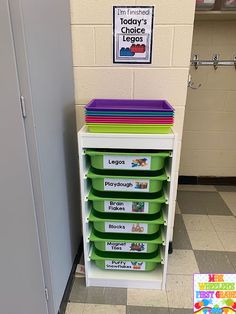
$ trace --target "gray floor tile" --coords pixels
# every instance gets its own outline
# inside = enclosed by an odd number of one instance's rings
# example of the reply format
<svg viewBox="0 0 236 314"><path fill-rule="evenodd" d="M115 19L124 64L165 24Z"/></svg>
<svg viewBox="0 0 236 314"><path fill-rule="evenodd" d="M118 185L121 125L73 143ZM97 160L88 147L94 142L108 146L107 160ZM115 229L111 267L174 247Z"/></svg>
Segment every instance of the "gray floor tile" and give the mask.
<svg viewBox="0 0 236 314"><path fill-rule="evenodd" d="M234 268L235 273L236 271L236 252L225 252Z"/></svg>
<svg viewBox="0 0 236 314"><path fill-rule="evenodd" d="M203 191L215 192L216 190L215 186L211 185L178 185L178 190L189 191L197 191L202 192L200 191L204 192Z"/></svg>
<svg viewBox="0 0 236 314"><path fill-rule="evenodd" d="M123 288L112 288L92 287L88 287L88 292L87 296L86 303L103 304L124 305L128 304L127 303L127 289Z"/></svg>
<svg viewBox="0 0 236 314"><path fill-rule="evenodd" d="M182 191L178 191L178 193L177 200L182 214L189 214L212 215L232 215L232 213L227 206L219 194L220 193L214 192L202 192Z"/></svg>
<svg viewBox="0 0 236 314"><path fill-rule="evenodd" d="M72 302L81 303L85 303L87 298L87 289L85 286L85 282L84 278L75 278L72 288L69 298L69 301Z"/></svg>
<svg viewBox="0 0 236 314"><path fill-rule="evenodd" d="M191 309L171 309L170 307L169 312L171 314L192 314L193 312L193 310Z"/></svg>
<svg viewBox="0 0 236 314"><path fill-rule="evenodd" d="M169 314L169 312L168 308L163 308L151 307L133 306L127 306L126 314Z"/></svg>
<svg viewBox="0 0 236 314"><path fill-rule="evenodd" d="M225 192L236 192L236 186L225 186L217 185L214 187L218 190L216 191Z"/></svg>
<svg viewBox="0 0 236 314"><path fill-rule="evenodd" d="M196 250L194 251L200 273L234 273L235 271L233 266L228 256L225 252L211 251L206 251Z"/></svg>
<svg viewBox="0 0 236 314"><path fill-rule="evenodd" d="M192 249L191 243L185 226L183 219L181 214L176 214L175 217L174 229L173 240L173 249L177 249L190 250Z"/></svg>
<svg viewBox="0 0 236 314"><path fill-rule="evenodd" d="M75 278L75 279L71 292L69 299L70 302L79 303L105 304L118 305L126 305L127 303L127 289L123 288L114 288L92 287L86 287L84 278Z"/></svg>

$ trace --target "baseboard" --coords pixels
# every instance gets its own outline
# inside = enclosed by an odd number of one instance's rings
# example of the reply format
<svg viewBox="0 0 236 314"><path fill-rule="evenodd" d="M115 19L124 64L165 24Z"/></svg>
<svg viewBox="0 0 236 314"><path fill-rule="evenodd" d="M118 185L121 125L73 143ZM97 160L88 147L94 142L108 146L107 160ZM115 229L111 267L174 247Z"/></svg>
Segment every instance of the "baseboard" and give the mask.
<svg viewBox="0 0 236 314"><path fill-rule="evenodd" d="M178 183L181 184L202 185L236 185L236 177L223 177L205 176L179 176Z"/></svg>
<svg viewBox="0 0 236 314"><path fill-rule="evenodd" d="M83 239L81 239L77 253L75 258L74 261L67 284L65 290L60 306L58 313L59 314L64 314L66 310L67 303L69 299L70 294L73 283L74 276L78 262L80 261L81 256L83 252Z"/></svg>

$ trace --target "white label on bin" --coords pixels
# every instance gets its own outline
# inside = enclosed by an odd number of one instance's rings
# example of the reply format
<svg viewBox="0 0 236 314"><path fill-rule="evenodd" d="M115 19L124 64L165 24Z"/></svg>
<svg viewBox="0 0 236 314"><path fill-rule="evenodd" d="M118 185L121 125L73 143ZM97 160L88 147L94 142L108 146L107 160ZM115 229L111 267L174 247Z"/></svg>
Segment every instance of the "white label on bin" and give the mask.
<svg viewBox="0 0 236 314"><path fill-rule="evenodd" d="M105 269L108 270L129 270L140 271L144 271L145 269L145 262L137 261L128 261L110 260L105 260Z"/></svg>
<svg viewBox="0 0 236 314"><path fill-rule="evenodd" d="M146 253L147 251L147 245L146 243L134 242L130 243L122 242L114 242L110 241L112 242L106 242L105 245L105 250L108 251L128 252L142 253Z"/></svg>
<svg viewBox="0 0 236 314"><path fill-rule="evenodd" d="M113 155L109 156L110 155L105 155L103 159L103 165L105 169L123 169L142 170L150 170L151 166L151 158L146 156L117 156Z"/></svg>
<svg viewBox="0 0 236 314"><path fill-rule="evenodd" d="M105 222L105 232L125 233L130 233L143 234L147 234L148 229L148 225L145 223L132 223L114 222Z"/></svg>
<svg viewBox="0 0 236 314"><path fill-rule="evenodd" d="M138 179L138 177L136 180L132 179L120 179L104 178L104 190L107 191L124 191L143 192L149 192L149 188L150 182L149 180Z"/></svg>
<svg viewBox="0 0 236 314"><path fill-rule="evenodd" d="M138 202L134 202L112 201L105 201L104 204L104 211L107 212L111 212L138 213L148 213L149 205L149 203L140 201Z"/></svg>

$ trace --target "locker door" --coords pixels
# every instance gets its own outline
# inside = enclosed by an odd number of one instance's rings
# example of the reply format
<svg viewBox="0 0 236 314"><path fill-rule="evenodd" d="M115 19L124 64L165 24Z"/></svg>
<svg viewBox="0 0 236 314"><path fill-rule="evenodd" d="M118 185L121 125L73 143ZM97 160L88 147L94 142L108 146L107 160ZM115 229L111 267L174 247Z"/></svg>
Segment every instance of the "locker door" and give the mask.
<svg viewBox="0 0 236 314"><path fill-rule="evenodd" d="M40 250L31 180L23 117L21 107L13 41L8 2L7 0L1 0L0 5L0 92L1 97L0 102L0 200L0 301L1 313L10 314L46 314L48 313Z"/></svg>

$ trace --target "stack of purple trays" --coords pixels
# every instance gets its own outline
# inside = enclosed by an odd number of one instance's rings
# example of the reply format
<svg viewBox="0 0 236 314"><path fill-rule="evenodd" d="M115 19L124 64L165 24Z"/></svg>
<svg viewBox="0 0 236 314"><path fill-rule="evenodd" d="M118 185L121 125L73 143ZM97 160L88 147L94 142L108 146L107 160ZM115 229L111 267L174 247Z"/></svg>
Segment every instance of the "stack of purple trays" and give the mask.
<svg viewBox="0 0 236 314"><path fill-rule="evenodd" d="M89 131L95 133L144 133L148 134L153 133L165 134L171 132L171 128L174 123L174 109L166 100L134 100L112 99L95 99L86 105L85 114L85 120Z"/></svg>

